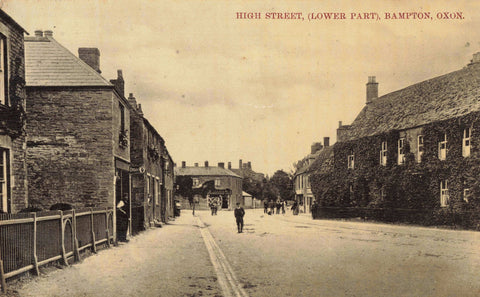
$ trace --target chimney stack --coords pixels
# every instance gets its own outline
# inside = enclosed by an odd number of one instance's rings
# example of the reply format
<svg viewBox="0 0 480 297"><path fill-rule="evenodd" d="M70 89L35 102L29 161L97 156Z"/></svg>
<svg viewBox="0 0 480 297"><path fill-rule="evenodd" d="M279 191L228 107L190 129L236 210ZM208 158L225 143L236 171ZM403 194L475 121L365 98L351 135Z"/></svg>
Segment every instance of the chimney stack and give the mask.
<svg viewBox="0 0 480 297"><path fill-rule="evenodd" d="M342 121L339 121L339 128L343 127L342 126Z"/></svg>
<svg viewBox="0 0 480 297"><path fill-rule="evenodd" d="M123 73L121 69L118 69L117 72L117 79L113 79L109 81L114 85L114 86L118 93L123 97L124 97L124 84Z"/></svg>
<svg viewBox="0 0 480 297"><path fill-rule="evenodd" d="M473 54L473 58L471 62L472 64L475 63L479 63L480 61L480 52L475 53Z"/></svg>
<svg viewBox="0 0 480 297"><path fill-rule="evenodd" d="M44 36L47 37L53 37L53 31L51 30L45 30L44 32Z"/></svg>
<svg viewBox="0 0 480 297"><path fill-rule="evenodd" d="M199 163L194 163L194 166L197 167L199 166Z"/></svg>
<svg viewBox="0 0 480 297"><path fill-rule="evenodd" d="M324 147L328 147L329 145L329 137L324 137L324 142L323 143Z"/></svg>
<svg viewBox="0 0 480 297"><path fill-rule="evenodd" d="M376 81L376 77L374 76L369 76L368 79L368 81L366 85L366 102L367 104L372 102L374 99L378 98L378 84Z"/></svg>
<svg viewBox="0 0 480 297"><path fill-rule="evenodd" d="M248 164L248 167L247 165L248 169L252 169L251 165L251 161L250 161L246 164Z"/></svg>
<svg viewBox="0 0 480 297"><path fill-rule="evenodd" d="M229 169L233 168L230 166L232 165L231 162L228 162L228 169Z"/></svg>
<svg viewBox="0 0 480 297"><path fill-rule="evenodd" d="M41 30L35 30L35 37L43 37L43 31Z"/></svg>
<svg viewBox="0 0 480 297"><path fill-rule="evenodd" d="M205 167L209 167L209 162L207 161L205 161Z"/></svg>
<svg viewBox="0 0 480 297"><path fill-rule="evenodd" d="M185 168L186 166L186 161L182 161L182 168Z"/></svg>
<svg viewBox="0 0 480 297"><path fill-rule="evenodd" d="M242 169L243 167L242 159L240 159L239 162L239 169Z"/></svg>
<svg viewBox="0 0 480 297"><path fill-rule="evenodd" d="M101 73L100 68L100 53L98 49L99 48L79 48L78 50L79 58L99 73ZM48 36L46 30L45 32L45 36Z"/></svg>
<svg viewBox="0 0 480 297"><path fill-rule="evenodd" d="M226 168L224 166L224 163L223 162L219 162L218 165L218 167L222 168Z"/></svg>
<svg viewBox="0 0 480 297"><path fill-rule="evenodd" d="M133 110L137 110L137 104L136 99L133 95L133 93L129 93L128 101L130 105L135 109Z"/></svg>
<svg viewBox="0 0 480 297"><path fill-rule="evenodd" d="M316 142L311 145L311 154L315 154L315 153L323 148L323 146L320 142Z"/></svg>

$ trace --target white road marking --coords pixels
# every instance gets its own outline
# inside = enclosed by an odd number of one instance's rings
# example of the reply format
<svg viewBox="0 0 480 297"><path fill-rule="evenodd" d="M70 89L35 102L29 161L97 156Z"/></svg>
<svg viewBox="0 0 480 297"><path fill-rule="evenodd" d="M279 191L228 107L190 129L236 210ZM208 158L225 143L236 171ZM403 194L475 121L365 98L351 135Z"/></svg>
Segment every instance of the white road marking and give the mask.
<svg viewBox="0 0 480 297"><path fill-rule="evenodd" d="M225 297L248 297L248 295L236 277L234 272L229 263L227 259L209 231L208 229L198 216L196 218L201 234L203 238L212 263L216 272L218 281L221 287Z"/></svg>

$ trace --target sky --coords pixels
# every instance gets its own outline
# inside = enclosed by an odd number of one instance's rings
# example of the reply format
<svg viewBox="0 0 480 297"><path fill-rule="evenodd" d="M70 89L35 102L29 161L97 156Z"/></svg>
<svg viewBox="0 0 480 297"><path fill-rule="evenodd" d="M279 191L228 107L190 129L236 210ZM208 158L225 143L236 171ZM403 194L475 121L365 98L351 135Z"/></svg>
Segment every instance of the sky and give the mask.
<svg viewBox="0 0 480 297"><path fill-rule="evenodd" d="M239 159L252 162L253 170L271 175L277 170L292 171L294 163L309 154L312 143L323 142L323 137L330 137L330 144L334 144L339 121L349 125L365 104L365 85L369 76L376 76L380 96L415 83L460 69L480 50L480 1L473 1L324 1L237 1L71 0L0 0L1 7L33 36L36 29L53 30L53 37L76 55L79 47L98 47L101 53L100 68L105 79L116 79L117 69L122 69L125 82L125 94L133 93L148 119L165 140L168 149L177 165L186 160L187 166L208 161L212 166L220 162L232 162L233 168L237 168ZM266 19L272 13L302 13L303 19ZM237 12L260 13L260 19L239 19ZM325 13L345 13L345 19L325 19ZM400 13L413 13L409 19L400 19Z"/></svg>

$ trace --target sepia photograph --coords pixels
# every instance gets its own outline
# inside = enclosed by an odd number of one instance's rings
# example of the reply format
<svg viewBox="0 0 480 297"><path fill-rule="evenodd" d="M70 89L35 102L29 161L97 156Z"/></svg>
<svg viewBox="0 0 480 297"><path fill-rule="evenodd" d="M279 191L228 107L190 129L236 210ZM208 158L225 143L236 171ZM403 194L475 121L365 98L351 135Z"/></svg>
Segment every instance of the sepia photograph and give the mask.
<svg viewBox="0 0 480 297"><path fill-rule="evenodd" d="M480 1L405 1L301 0L257 1L235 0L0 0L0 296L16 297L83 296L241 297L288 296L375 296L480 296L480 30Z"/></svg>

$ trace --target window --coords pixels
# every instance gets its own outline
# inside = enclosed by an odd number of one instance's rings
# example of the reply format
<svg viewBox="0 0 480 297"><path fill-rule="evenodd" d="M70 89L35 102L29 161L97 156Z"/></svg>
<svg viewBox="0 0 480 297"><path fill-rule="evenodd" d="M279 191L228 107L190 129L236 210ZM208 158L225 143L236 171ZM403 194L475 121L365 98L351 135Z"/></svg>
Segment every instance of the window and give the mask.
<svg viewBox="0 0 480 297"><path fill-rule="evenodd" d="M158 177L155 181L154 196L155 205L159 205L159 199L160 201L159 196L160 194L159 187L160 189L159 184Z"/></svg>
<svg viewBox="0 0 480 297"><path fill-rule="evenodd" d="M216 188L221 186L221 180L219 179L215 179L215 186Z"/></svg>
<svg viewBox="0 0 480 297"><path fill-rule="evenodd" d="M354 169L354 154L350 155L348 157L348 168L350 169Z"/></svg>
<svg viewBox="0 0 480 297"><path fill-rule="evenodd" d="M401 165L405 163L405 140L404 138L400 138L398 141L398 164Z"/></svg>
<svg viewBox="0 0 480 297"><path fill-rule="evenodd" d="M380 158L380 165L386 166L387 164L387 142L385 141L381 143Z"/></svg>
<svg viewBox="0 0 480 297"><path fill-rule="evenodd" d="M448 182L447 180L446 180L440 182L440 203L441 207L445 207L448 206L449 202Z"/></svg>
<svg viewBox="0 0 480 297"><path fill-rule="evenodd" d="M443 136L443 140L439 142L438 158L441 160L446 160L447 150L447 136L445 133Z"/></svg>
<svg viewBox="0 0 480 297"><path fill-rule="evenodd" d="M7 97L7 90L8 74L6 64L7 66L7 52L6 39L5 37L0 35L0 104L7 105L8 103L6 99Z"/></svg>
<svg viewBox="0 0 480 297"><path fill-rule="evenodd" d="M4 149L0 149L0 210L4 212L8 212L8 173L9 167L8 154L8 150Z"/></svg>
<svg viewBox="0 0 480 297"><path fill-rule="evenodd" d="M422 135L420 135L418 136L417 149L418 154L417 157L417 161L419 164L422 160L422 158L424 151L424 139Z"/></svg>
<svg viewBox="0 0 480 297"><path fill-rule="evenodd" d="M469 202L470 190L469 188L465 188L463 191L463 200L468 203Z"/></svg>
<svg viewBox="0 0 480 297"><path fill-rule="evenodd" d="M193 178L193 187L197 187L199 185L199 181L198 178Z"/></svg>
<svg viewBox="0 0 480 297"><path fill-rule="evenodd" d="M119 103L120 115L120 130L121 132L125 131L125 108L122 103Z"/></svg>
<svg viewBox="0 0 480 297"><path fill-rule="evenodd" d="M468 157L470 156L471 140L470 142L471 132L471 128L465 128L463 134L462 149L462 153L463 157Z"/></svg>

